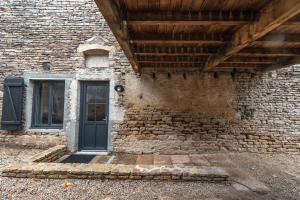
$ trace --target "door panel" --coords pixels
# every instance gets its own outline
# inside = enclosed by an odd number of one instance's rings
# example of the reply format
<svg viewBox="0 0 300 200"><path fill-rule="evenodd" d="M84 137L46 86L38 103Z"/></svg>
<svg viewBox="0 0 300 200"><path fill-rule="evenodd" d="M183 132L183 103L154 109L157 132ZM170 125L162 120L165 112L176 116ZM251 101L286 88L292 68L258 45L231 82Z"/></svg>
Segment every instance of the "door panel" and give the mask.
<svg viewBox="0 0 300 200"><path fill-rule="evenodd" d="M81 102L80 107L81 105L80 122L80 142L79 142L81 150L107 150L108 121L109 96L109 86L108 82L82 82L81 87Z"/></svg>

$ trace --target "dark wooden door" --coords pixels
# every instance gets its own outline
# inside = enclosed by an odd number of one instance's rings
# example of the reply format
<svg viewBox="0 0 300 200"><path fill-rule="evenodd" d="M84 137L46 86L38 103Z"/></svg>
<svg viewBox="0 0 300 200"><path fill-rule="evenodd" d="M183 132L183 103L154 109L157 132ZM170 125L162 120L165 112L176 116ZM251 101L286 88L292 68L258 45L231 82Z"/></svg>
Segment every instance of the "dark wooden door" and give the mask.
<svg viewBox="0 0 300 200"><path fill-rule="evenodd" d="M109 82L81 82L81 100L80 107L81 105L80 114L80 139L79 144L81 150L106 150L107 148L108 129L109 97Z"/></svg>

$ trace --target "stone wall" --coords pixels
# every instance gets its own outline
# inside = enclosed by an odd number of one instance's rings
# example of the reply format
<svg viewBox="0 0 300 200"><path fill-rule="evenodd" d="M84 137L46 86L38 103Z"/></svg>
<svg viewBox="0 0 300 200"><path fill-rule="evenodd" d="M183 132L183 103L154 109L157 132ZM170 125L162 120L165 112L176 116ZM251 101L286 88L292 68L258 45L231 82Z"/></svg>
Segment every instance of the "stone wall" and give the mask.
<svg viewBox="0 0 300 200"><path fill-rule="evenodd" d="M127 84L126 103L125 121L119 126L119 132L115 140L115 150L143 153L151 153L156 152L172 154L177 153L193 153L210 152L223 150L234 151L267 152L300 152L300 66L295 66L290 68L264 74L245 72L239 72L232 77L231 73L219 73L217 77L211 74L186 73L186 80L181 73L173 73L171 78L167 78L167 73L161 73L153 78L151 74L144 74L141 79L133 81L133 77L128 77L130 83L135 84Z"/></svg>
<svg viewBox="0 0 300 200"><path fill-rule="evenodd" d="M66 99L69 103L65 110L67 114L63 130L55 132L44 130L31 130L27 124L30 110L24 111L24 132L0 132L0 144L14 144L37 147L53 146L59 144L77 145L74 138L79 137L75 133L78 128L78 93L73 91L78 90L78 82L81 78L94 80L105 75L115 74L109 78L113 84L122 84L126 87L124 94L120 95L113 93L111 99L113 114L110 124L109 134L113 135L112 142L115 151L121 151L137 153L151 153L155 152L172 154L227 150L232 151L269 152L300 152L300 66L265 74L245 72L237 72L234 77L228 72L223 72L215 76L210 73L200 74L196 71L188 72L167 69L161 73L155 69L143 72L141 76L134 74L126 58L105 21L98 10L93 0L57 0L45 1L1 0L0 8L0 111L2 103L3 78L10 76L21 76L29 80L28 74L40 73L47 77L64 76L69 77L70 81L69 93ZM114 51L113 56L109 56L109 66L97 69L85 67L85 56L78 50L81 44L90 43L95 36L101 39L101 46L112 47ZM24 104L28 105L28 98L24 98ZM46 64L50 69L42 68ZM153 79L153 71L157 75ZM167 77L167 71L171 76Z"/></svg>
<svg viewBox="0 0 300 200"><path fill-rule="evenodd" d="M76 111L77 107L77 96L74 96L77 92L78 79L85 79L89 80L94 79L96 75L111 74L113 73L117 80L110 81L113 83L122 82L121 74L128 72L132 72L128 62L108 26L105 22L93 0L53 0L49 1L19 0L4 0L0 2L0 112L2 109L3 83L4 77L24 77L27 81L24 101L30 100L32 93L32 89L30 83L30 78L61 78L66 77L70 83L69 91L66 95L66 99L71 103L66 106L65 111L66 115L63 130L48 130L44 129L40 130L30 128L31 109L28 109L28 102L24 102L24 131L20 132L12 132L0 131L0 144L6 144L45 148L59 144L74 141L75 133L74 127L78 128L77 124L78 120ZM80 45L87 43L93 45L93 42L99 42L98 38L102 38L100 42L102 46L114 49L114 57L110 59L111 66L102 69L86 68L85 63L85 58L81 49L79 50ZM72 136L68 135L67 131L74 132ZM50 66L50 69L43 68L43 65ZM91 38L96 38L95 41L90 41Z"/></svg>

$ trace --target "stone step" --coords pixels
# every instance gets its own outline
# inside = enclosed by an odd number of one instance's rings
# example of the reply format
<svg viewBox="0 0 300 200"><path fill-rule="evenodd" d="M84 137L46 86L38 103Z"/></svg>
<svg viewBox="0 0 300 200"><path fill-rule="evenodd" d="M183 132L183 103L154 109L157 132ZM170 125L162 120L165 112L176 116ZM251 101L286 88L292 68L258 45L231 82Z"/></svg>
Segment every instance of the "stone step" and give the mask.
<svg viewBox="0 0 300 200"><path fill-rule="evenodd" d="M20 163L2 169L1 175L5 177L30 178L38 178L61 179L69 178L82 179L119 179L152 180L163 180L186 181L198 181L221 182L227 182L229 177L228 173L221 168L204 166L168 166L146 165L135 165L113 164L73 164L51 163Z"/></svg>

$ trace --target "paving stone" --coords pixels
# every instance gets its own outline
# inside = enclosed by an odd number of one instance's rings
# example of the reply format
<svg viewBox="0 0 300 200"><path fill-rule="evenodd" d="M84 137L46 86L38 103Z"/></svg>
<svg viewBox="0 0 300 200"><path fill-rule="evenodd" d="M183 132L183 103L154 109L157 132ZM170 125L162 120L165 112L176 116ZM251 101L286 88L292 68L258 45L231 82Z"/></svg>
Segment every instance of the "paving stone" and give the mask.
<svg viewBox="0 0 300 200"><path fill-rule="evenodd" d="M153 156L154 158L153 154L149 154L147 155L138 155L136 163L138 165L152 165L153 163L153 158L154 160Z"/></svg>
<svg viewBox="0 0 300 200"><path fill-rule="evenodd" d="M98 155L94 157L90 162L91 163L100 163L104 164L107 163L107 162L110 158L112 156L106 156Z"/></svg>
<svg viewBox="0 0 300 200"><path fill-rule="evenodd" d="M153 160L154 165L172 165L171 157L168 155L154 155L154 162Z"/></svg>
<svg viewBox="0 0 300 200"><path fill-rule="evenodd" d="M129 165L132 164L136 164L137 158L138 156L134 154L121 153L117 153L119 154L116 154L114 160L113 159L112 164L125 164Z"/></svg>

